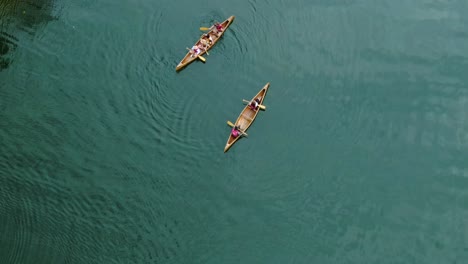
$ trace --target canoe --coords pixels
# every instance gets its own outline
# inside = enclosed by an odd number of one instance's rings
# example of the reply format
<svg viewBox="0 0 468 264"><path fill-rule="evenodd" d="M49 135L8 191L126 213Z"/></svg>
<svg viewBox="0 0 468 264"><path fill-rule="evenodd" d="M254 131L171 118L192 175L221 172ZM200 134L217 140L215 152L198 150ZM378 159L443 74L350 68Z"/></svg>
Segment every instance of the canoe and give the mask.
<svg viewBox="0 0 468 264"><path fill-rule="evenodd" d="M255 110L251 109L248 103L246 106L240 114L236 121L234 125L239 126L241 130L245 132L251 125L254 121L257 115L260 110L260 106ZM267 92L270 85L270 83L267 83L252 99L251 101L255 100L256 98L260 99L260 105L263 105L264 97L265 97ZM241 137L242 136L234 137L233 137L231 133L230 134L224 149L224 152L226 152L231 148L234 143L238 141Z"/></svg>
<svg viewBox="0 0 468 264"><path fill-rule="evenodd" d="M221 23L224 29L218 37L216 34L211 34L213 40L211 45L208 48L209 51L223 35L235 18L235 16L230 16L228 19ZM192 62L197 59L197 55L192 57L190 52L188 52L178 65L176 67L176 71L180 70ZM199 44L204 34L202 34L202 35L198 41L196 42L194 46ZM207 52L204 50L198 55L201 56Z"/></svg>

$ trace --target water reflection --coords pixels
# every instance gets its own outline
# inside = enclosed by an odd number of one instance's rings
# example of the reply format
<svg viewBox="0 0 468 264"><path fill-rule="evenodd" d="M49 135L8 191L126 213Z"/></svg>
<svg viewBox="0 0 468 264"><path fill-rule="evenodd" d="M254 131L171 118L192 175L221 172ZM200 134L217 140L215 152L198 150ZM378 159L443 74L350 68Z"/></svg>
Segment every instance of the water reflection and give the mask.
<svg viewBox="0 0 468 264"><path fill-rule="evenodd" d="M47 0L0 0L0 71L8 67L12 61L12 54L16 49L19 41L17 36L19 32L26 32L30 34L34 34L34 30L37 25L47 22L53 19L52 13L53 9L53 0Z"/></svg>

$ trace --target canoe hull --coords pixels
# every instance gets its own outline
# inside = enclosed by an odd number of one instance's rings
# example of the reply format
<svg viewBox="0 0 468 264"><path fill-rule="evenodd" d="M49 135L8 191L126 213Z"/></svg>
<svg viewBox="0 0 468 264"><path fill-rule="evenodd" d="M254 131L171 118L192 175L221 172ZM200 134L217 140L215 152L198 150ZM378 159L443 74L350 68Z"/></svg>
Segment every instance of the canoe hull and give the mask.
<svg viewBox="0 0 468 264"><path fill-rule="evenodd" d="M235 16L231 16L223 22L221 23L223 26L224 30L222 31L220 36L213 36L213 42L208 48L209 51L224 34L229 26L231 25L235 18ZM176 71L178 71L184 68L195 60L197 59L197 57L192 55L189 51L176 67ZM199 40L195 43L195 46L199 44L204 34L203 33ZM203 56L206 52L207 51L202 51L199 55L199 56Z"/></svg>
<svg viewBox="0 0 468 264"><path fill-rule="evenodd" d="M242 112L241 112L234 125L239 126L241 130L246 131L251 125L254 121L257 115L260 110L260 106L258 109L254 110L249 107L249 105L246 105ZM260 105L263 105L263 102L269 88L270 84L271 83L267 83L251 100L258 98L260 99ZM230 134L224 149L224 152L227 152L241 137L242 136L234 137L233 137L231 133Z"/></svg>

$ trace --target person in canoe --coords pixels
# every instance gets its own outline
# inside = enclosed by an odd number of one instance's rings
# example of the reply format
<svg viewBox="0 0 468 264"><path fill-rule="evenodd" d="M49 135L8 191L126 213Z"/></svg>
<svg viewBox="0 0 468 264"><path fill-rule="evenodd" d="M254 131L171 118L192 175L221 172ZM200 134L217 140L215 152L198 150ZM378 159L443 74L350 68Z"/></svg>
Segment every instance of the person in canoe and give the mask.
<svg viewBox="0 0 468 264"><path fill-rule="evenodd" d="M235 138L236 138L243 134L243 133L240 128L240 126L236 125L238 126L234 126L231 131L231 135Z"/></svg>
<svg viewBox="0 0 468 264"><path fill-rule="evenodd" d="M198 45L197 45L200 50L201 51L205 51L205 53L208 49L208 46L207 46L200 42Z"/></svg>
<svg viewBox="0 0 468 264"><path fill-rule="evenodd" d="M224 29L222 25L220 23L216 22L213 27L213 29L214 33L218 35L219 36L220 36Z"/></svg>
<svg viewBox="0 0 468 264"><path fill-rule="evenodd" d="M201 47L198 45L194 45L190 51L192 57L198 56L201 52Z"/></svg>
<svg viewBox="0 0 468 264"><path fill-rule="evenodd" d="M205 33L207 34L204 34L201 40L201 43L205 45L206 42L206 46L211 45L212 45L213 41L212 37L209 33Z"/></svg>
<svg viewBox="0 0 468 264"><path fill-rule="evenodd" d="M206 50L211 44L208 38L207 40L204 36L200 41L200 44L204 47L202 48Z"/></svg>
<svg viewBox="0 0 468 264"><path fill-rule="evenodd" d="M249 105L250 109L255 110L257 110L259 108L260 100L259 98L255 98Z"/></svg>

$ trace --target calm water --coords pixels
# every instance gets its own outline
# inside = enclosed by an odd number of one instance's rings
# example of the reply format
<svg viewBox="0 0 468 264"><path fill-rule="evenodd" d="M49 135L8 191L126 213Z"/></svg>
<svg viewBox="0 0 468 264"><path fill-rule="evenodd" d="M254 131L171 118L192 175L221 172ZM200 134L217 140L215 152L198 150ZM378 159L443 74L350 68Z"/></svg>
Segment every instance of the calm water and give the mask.
<svg viewBox="0 0 468 264"><path fill-rule="evenodd" d="M321 263L468 263L468 4L467 0L441 1L431 0L409 1L336 0L244 1L177 1L45 0L16 4L11 0L0 0L0 263ZM222 152L230 130L225 121L236 119L243 106L242 99L250 99L267 81L272 84L265 101L268 110L259 114L246 139L241 139L226 155ZM219 21L235 14L236 20L206 58L206 64L196 61L178 74L174 68L201 33L198 28Z"/></svg>

